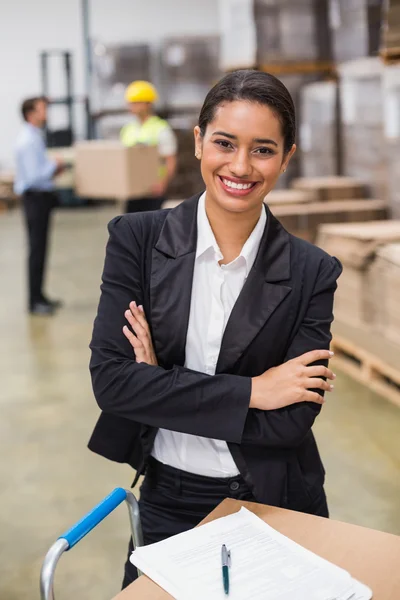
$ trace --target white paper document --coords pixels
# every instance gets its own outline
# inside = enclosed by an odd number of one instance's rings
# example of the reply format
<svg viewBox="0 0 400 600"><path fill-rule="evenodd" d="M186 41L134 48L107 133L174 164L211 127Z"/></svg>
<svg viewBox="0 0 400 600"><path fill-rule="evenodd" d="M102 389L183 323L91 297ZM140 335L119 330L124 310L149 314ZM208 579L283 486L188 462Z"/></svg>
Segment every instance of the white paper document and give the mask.
<svg viewBox="0 0 400 600"><path fill-rule="evenodd" d="M353 579L349 573L316 555L279 533L244 507L238 512L158 543L136 549L129 560L177 600L215 600L227 598L223 590L221 560L221 547L224 543L231 552L230 585L229 600L335 600L369 600L372 596L371 590Z"/></svg>

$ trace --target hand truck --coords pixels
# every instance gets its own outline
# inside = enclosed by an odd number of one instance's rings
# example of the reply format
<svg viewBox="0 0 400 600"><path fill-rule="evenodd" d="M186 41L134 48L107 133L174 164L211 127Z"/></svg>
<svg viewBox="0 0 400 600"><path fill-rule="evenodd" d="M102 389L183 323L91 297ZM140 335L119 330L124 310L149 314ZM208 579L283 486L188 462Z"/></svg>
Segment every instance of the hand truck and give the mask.
<svg viewBox="0 0 400 600"><path fill-rule="evenodd" d="M126 502L128 507L133 544L134 549L143 545L143 539L138 502L131 491L120 488L116 488L96 506L81 519L63 534L58 539L49 549L43 562L40 577L40 590L41 600L55 600L53 585L56 567L61 556L64 552L69 550L83 538L107 516L124 501Z"/></svg>

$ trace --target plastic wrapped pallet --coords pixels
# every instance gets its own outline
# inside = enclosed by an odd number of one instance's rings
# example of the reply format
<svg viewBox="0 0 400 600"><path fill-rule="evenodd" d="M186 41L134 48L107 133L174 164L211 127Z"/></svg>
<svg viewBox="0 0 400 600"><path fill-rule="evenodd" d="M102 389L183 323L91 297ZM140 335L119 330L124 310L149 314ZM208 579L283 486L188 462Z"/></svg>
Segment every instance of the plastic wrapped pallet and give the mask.
<svg viewBox="0 0 400 600"><path fill-rule="evenodd" d="M296 111L296 139L297 149L290 162L285 174L280 177L276 187L280 189L289 187L290 183L294 178L299 177L301 173L300 169L301 144L301 139L299 133L300 124L302 120L301 92L304 87L316 81L317 76L315 75L302 74L296 75L282 75L279 78L286 87L292 96Z"/></svg>
<svg viewBox="0 0 400 600"><path fill-rule="evenodd" d="M361 223L346 223L331 225L322 225L319 229L316 243L330 254L335 256L342 262L344 267L335 296L335 316L342 322L357 326L367 326L372 327L380 320L381 302L380 294L376 293L376 271L372 268L378 251L380 247L391 242L400 242L400 220L394 221L381 221Z"/></svg>
<svg viewBox="0 0 400 600"><path fill-rule="evenodd" d="M339 65L340 81L340 97L342 121L343 169L345 175L355 177L368 185L372 196L382 199L387 199L387 148L384 140L382 78L384 67L379 58L364 58Z"/></svg>
<svg viewBox="0 0 400 600"><path fill-rule="evenodd" d="M333 59L338 62L343 62L363 57L377 55L380 45L380 35L382 16L382 10L383 0L330 0L329 9L332 37Z"/></svg>
<svg viewBox="0 0 400 600"><path fill-rule="evenodd" d="M385 67L383 77L384 105L384 123L385 141L387 149L388 173L388 200L393 218L400 218L400 170L399 166L400 162L400 65L394 65Z"/></svg>
<svg viewBox="0 0 400 600"><path fill-rule="evenodd" d="M91 98L93 107L97 110L119 108L124 105L124 94L126 86L135 79L154 81L151 49L149 45L145 44L119 45L106 45L100 42L95 42L92 48L92 57L93 69Z"/></svg>
<svg viewBox="0 0 400 600"><path fill-rule="evenodd" d="M331 50L327 0L265 0L254 0L254 6L257 40L257 59L259 64L265 64L273 62L319 60L331 60Z"/></svg>
<svg viewBox="0 0 400 600"><path fill-rule="evenodd" d="M338 135L338 86L336 82L330 81L312 83L303 87L300 93L300 101L301 121L299 129L301 172L302 176L309 177L315 177L327 175L336 175L340 170Z"/></svg>
<svg viewBox="0 0 400 600"><path fill-rule="evenodd" d="M163 83L164 97L167 104L171 106L197 106L201 107L206 94L222 75L219 65L220 36L197 36L195 37L177 37L165 39L162 44L161 55L161 68L163 75Z"/></svg>

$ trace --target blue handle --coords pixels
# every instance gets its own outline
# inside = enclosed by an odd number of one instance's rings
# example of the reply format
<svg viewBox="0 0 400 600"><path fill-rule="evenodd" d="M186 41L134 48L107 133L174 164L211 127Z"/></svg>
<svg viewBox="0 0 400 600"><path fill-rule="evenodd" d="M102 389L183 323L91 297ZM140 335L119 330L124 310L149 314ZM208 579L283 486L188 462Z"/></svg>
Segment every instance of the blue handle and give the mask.
<svg viewBox="0 0 400 600"><path fill-rule="evenodd" d="M63 534L59 537L67 541L69 545L68 550L72 548L76 544L84 537L106 517L126 499L127 493L123 488L116 488L95 507L90 511L79 521Z"/></svg>

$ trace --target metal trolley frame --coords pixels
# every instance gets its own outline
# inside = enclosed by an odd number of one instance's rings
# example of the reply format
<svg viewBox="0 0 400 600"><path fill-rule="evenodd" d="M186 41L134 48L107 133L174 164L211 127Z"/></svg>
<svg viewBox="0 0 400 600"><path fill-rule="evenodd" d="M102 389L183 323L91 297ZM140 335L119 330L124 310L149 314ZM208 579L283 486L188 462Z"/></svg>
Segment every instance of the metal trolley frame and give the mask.
<svg viewBox="0 0 400 600"><path fill-rule="evenodd" d="M70 549L75 545L125 500L128 507L133 544L134 549L135 548L143 545L143 539L138 502L132 491L121 488L116 488L96 506L81 519L63 534L58 539L50 548L47 553L42 566L40 577L40 588L41 600L54 600L54 588L53 588L55 572L58 562L62 554Z"/></svg>

